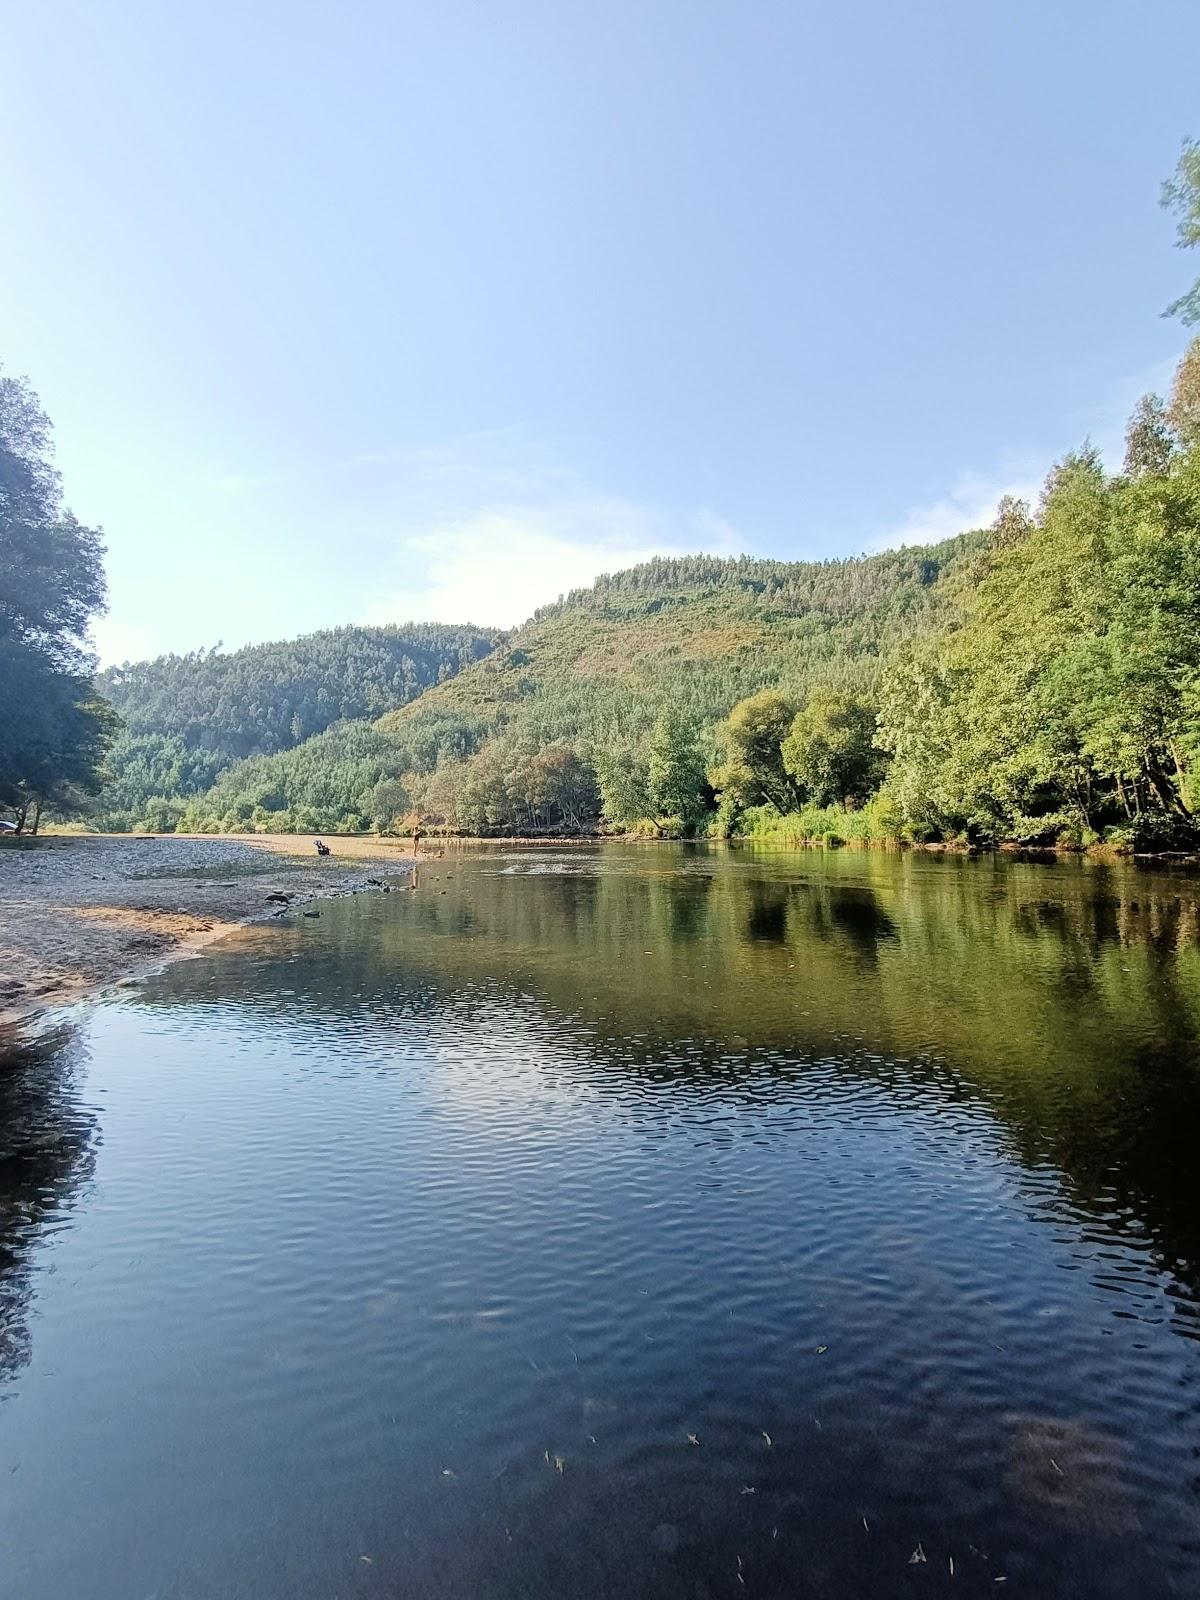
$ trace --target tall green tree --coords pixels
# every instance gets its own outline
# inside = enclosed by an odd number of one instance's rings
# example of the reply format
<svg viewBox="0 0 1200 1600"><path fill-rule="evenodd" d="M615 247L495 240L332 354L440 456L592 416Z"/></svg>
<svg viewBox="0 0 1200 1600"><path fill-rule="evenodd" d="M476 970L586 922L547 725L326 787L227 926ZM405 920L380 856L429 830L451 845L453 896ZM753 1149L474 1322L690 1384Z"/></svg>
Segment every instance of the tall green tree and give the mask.
<svg viewBox="0 0 1200 1600"><path fill-rule="evenodd" d="M628 828L649 815L651 808L646 763L639 758L639 753L628 746L601 745L593 746L592 759L599 790L602 813L609 823L619 828Z"/></svg>
<svg viewBox="0 0 1200 1600"><path fill-rule="evenodd" d="M51 425L27 379L6 375L0 370L0 517L6 521L40 523L52 520L59 508L60 480L52 461Z"/></svg>
<svg viewBox="0 0 1200 1600"><path fill-rule="evenodd" d="M1148 392L1138 402L1126 428L1123 470L1127 476L1136 477L1146 474L1163 475L1169 468L1175 446L1175 442L1164 403L1158 395Z"/></svg>
<svg viewBox="0 0 1200 1600"><path fill-rule="evenodd" d="M1193 340L1176 371L1166 418L1180 444L1187 449L1200 444L1200 338Z"/></svg>
<svg viewBox="0 0 1200 1600"><path fill-rule="evenodd" d="M794 697L775 690L764 690L737 703L717 732L725 758L711 775L712 784L724 799L742 807L769 804L784 814L801 804L803 796L783 760L782 747L798 710Z"/></svg>
<svg viewBox="0 0 1200 1600"><path fill-rule="evenodd" d="M706 778L705 765L694 725L680 717L665 714L657 720L651 737L649 753L649 797L653 815L659 819L678 819L686 830L693 830L705 815L711 793Z"/></svg>
<svg viewBox="0 0 1200 1600"><path fill-rule="evenodd" d="M1026 542L996 551L979 581L961 592L941 631L909 646L890 666L883 685L880 739L894 755L887 786L914 827L1034 841L1125 825L1148 842L1193 833L1200 676L1200 448L1174 452L1165 469L1109 478L1092 452L1076 453L1052 472L1039 523Z"/></svg>
<svg viewBox="0 0 1200 1600"><path fill-rule="evenodd" d="M50 424L26 381L0 375L0 803L14 810L20 830L30 819L35 830L44 805L73 806L99 787L102 758L115 730L116 717L96 697L92 681L93 660L86 636L91 619L104 609L106 594L101 537L62 509L58 476L51 460Z"/></svg>
<svg viewBox="0 0 1200 1600"><path fill-rule="evenodd" d="M813 693L795 717L780 749L784 767L808 800L819 806L863 801L881 782L884 764L882 752L875 747L876 709L863 699L824 688Z"/></svg>
<svg viewBox="0 0 1200 1600"><path fill-rule="evenodd" d="M1185 140L1174 175L1162 185L1161 205L1176 215L1176 244L1179 249L1193 249L1200 243L1200 142L1190 138ZM1200 324L1200 277L1187 291L1168 306L1164 315L1179 316L1185 325Z"/></svg>

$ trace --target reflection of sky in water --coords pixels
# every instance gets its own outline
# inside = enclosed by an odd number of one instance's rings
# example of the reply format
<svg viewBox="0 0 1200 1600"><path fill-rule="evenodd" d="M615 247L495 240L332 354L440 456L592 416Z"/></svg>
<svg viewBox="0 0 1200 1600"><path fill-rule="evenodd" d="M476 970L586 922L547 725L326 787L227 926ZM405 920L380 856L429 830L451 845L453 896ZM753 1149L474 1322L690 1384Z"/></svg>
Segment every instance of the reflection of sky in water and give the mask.
<svg viewBox="0 0 1200 1600"><path fill-rule="evenodd" d="M340 1592L497 1595L908 1594L918 1542L935 1587L1001 1593L1166 1596L1195 1588L1196 1312L1195 1176L1197 971L1179 882L907 861L662 850L431 860L416 894L346 901L175 967L134 996L83 1015L88 1071L58 1075L52 1050L17 1141L27 1177L63 1127L102 1131L96 1167L48 1165L26 1228L25 1350L0 1415L1 1530L14 1595L324 1595ZM7 1183L7 1237L32 1190Z"/></svg>

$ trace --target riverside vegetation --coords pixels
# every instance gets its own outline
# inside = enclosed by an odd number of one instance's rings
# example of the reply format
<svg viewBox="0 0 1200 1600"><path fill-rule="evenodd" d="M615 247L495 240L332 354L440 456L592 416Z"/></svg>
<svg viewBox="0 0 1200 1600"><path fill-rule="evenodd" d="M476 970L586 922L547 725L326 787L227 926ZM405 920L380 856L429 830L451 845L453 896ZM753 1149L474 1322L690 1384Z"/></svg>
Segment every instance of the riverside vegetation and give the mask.
<svg viewBox="0 0 1200 1600"><path fill-rule="evenodd" d="M466 834L576 832L1079 845L1191 849L1200 828L1200 339L1182 357L1168 401L1147 394L1130 417L1123 470L1111 474L1088 443L1052 467L1038 507L1006 497L992 525L934 545L818 564L698 556L656 560L570 593L509 636L470 627L344 628L285 644L172 656L90 677L81 636L104 597L99 537L62 514L48 455L48 425L27 388L8 379L0 393L0 504L12 592L0 607L5 737L0 742L0 798L23 820L44 805L107 830L266 831L430 828ZM1200 146L1189 142L1163 198L1178 215L1180 244L1200 244ZM1200 322L1200 285L1169 308L1187 323Z"/></svg>

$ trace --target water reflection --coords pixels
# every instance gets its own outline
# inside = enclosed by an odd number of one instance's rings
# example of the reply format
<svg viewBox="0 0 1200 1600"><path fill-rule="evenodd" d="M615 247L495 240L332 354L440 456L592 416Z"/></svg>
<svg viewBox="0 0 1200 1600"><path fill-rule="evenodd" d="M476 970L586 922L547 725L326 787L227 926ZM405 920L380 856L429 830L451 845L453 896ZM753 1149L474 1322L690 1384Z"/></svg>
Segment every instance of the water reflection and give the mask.
<svg viewBox="0 0 1200 1600"><path fill-rule="evenodd" d="M30 1305L34 1290L31 1258L36 1248L61 1223L91 1175L97 1131L94 1115L79 1102L77 1083L84 1055L77 1031L64 1025L31 1043L15 1043L0 1056L0 1385L10 1381L31 1356Z"/></svg>
<svg viewBox="0 0 1200 1600"><path fill-rule="evenodd" d="M39 1293L46 1315L0 1457L24 1461L0 1525L25 1600L66 1593L329 1594L640 1596L985 1593L1160 1597L1196 1592L1200 1248L1194 1153L1200 1133L1200 986L1193 884L1167 874L876 856L775 856L694 847L470 854L426 865L418 892L349 900L232 940L92 1018L90 1081L108 1091L99 1203L81 1203L78 1162L59 1203L76 1221Z"/></svg>
<svg viewBox="0 0 1200 1600"><path fill-rule="evenodd" d="M624 1095L621 1073L651 1073L698 1092L709 1079L729 1093L755 1094L759 1076L794 1073L796 1060L836 1052L846 1073L926 1084L934 1099L976 1098L1003 1122L1015 1153L1032 1169L1055 1165L1074 1204L1107 1220L1122 1213L1193 1286L1200 1284L1200 1215L1189 1152L1200 1146L1200 941L1196 888L1189 879L1122 869L854 855L749 858L692 847L686 853L488 856L425 872L419 893L328 908L319 926L291 924L250 964L235 951L176 972L146 992L146 1003L174 1005L200 996L269 1010L286 1027L323 1012L384 1029L460 1000L468 1012L481 996L520 992L524 1024L561 1043L564 1016L586 1022L581 1070L593 1084ZM306 968L302 992L287 981L297 962Z"/></svg>

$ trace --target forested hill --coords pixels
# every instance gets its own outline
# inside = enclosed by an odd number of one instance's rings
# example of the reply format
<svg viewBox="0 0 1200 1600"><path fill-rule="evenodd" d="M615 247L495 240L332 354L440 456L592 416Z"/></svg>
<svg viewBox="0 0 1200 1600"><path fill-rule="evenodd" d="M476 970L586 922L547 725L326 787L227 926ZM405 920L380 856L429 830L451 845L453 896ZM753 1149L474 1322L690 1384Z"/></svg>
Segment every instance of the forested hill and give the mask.
<svg viewBox="0 0 1200 1600"><path fill-rule="evenodd" d="M471 830L536 827L553 818L565 826L591 826L602 805L605 822L625 826L648 813L647 785L655 726L666 717L694 729L705 761L718 758L714 727L740 699L769 685L800 695L817 682L871 695L886 650L930 628L947 575L966 566L996 539L989 531L965 534L941 544L819 564L696 557L663 559L607 576L539 611L500 648L373 724L342 724L293 750L234 766L183 818L188 827L332 828L387 823L411 809L435 824ZM550 808L531 799L541 784L560 796Z"/></svg>
<svg viewBox="0 0 1200 1600"><path fill-rule="evenodd" d="M619 727L631 741L650 730L663 708L708 722L723 716L738 699L766 685L785 685L801 693L816 679L869 690L886 646L927 626L941 578L993 538L989 531L959 535L936 546L909 547L864 557L822 562L787 562L703 556L661 558L612 574L540 611L512 636L508 646L407 707L407 716L449 712L528 731L538 741L600 737ZM407 719L405 711L381 720L382 729L399 730Z"/></svg>
<svg viewBox="0 0 1200 1600"><path fill-rule="evenodd" d="M128 733L177 735L192 747L216 752L230 759L291 747L343 719L381 716L490 653L504 637L496 632L436 624L409 624L402 627L344 627L225 653L217 648L111 668L100 674L96 685L119 713Z"/></svg>
<svg viewBox="0 0 1200 1600"><path fill-rule="evenodd" d="M566 597L535 612L533 622L541 622L572 610L623 612L642 599L653 603L672 595L680 598L721 591L727 596L740 593L773 610L799 613L819 611L842 615L882 601L890 602L900 591L915 584L926 588L960 552L965 542L961 535L935 547L907 547L871 556L810 562L770 560L743 556L731 559L704 555L655 558L631 569L599 576L590 586L570 592Z"/></svg>
<svg viewBox="0 0 1200 1600"><path fill-rule="evenodd" d="M120 715L123 729L109 756L110 779L97 801L100 824L116 828L144 821L165 826L175 819L171 807L145 807L155 800L178 802L207 789L230 764L252 756L288 750L342 720L372 718L402 705L491 652L505 636L467 626L410 624L384 627L345 627L226 653L217 648L107 669L97 680L98 689Z"/></svg>

